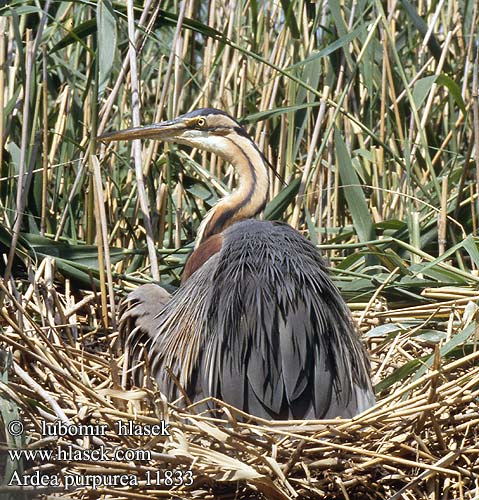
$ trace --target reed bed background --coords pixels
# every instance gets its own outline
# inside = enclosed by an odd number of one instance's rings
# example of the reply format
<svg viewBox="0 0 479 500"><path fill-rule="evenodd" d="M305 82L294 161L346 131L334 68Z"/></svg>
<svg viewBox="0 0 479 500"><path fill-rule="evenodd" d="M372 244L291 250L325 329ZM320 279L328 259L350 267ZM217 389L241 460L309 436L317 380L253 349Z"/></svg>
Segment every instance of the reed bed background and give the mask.
<svg viewBox="0 0 479 500"><path fill-rule="evenodd" d="M479 253L477 243L479 158L478 1L389 1L173 2L32 2L17 0L0 8L0 331L2 370L0 382L1 498L210 498L479 499L477 302ZM275 169L264 217L287 221L319 245L370 349L378 406L351 421L295 422L242 421L236 410L223 407L227 422L189 410L180 410L151 387L125 390L121 374L123 360L116 341L117 304L126 291L153 278L172 291L177 285L202 217L215 201L235 186L234 172L215 157L146 141L136 150L129 144L101 145L95 138L104 131L167 119L197 107L218 107L240 119ZM152 450L151 461L46 461L12 460L6 449L54 449L58 445L85 450L103 445ZM131 474L141 483L137 486L70 489L7 486L14 471L54 475ZM41 422L57 420L76 423L103 422L109 430L105 438L50 438L41 435ZM171 436L162 438L120 437L113 431L116 419L155 423L161 418L170 422ZM145 479L148 470L192 470L194 485L147 485ZM21 416L29 432L16 438L7 433L8 424Z"/></svg>

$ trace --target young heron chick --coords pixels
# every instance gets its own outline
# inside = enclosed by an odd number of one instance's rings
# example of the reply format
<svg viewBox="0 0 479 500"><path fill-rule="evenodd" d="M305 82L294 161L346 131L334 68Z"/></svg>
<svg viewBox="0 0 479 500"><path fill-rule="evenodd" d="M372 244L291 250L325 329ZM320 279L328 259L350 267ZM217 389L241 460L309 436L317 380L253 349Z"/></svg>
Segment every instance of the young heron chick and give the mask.
<svg viewBox="0 0 479 500"><path fill-rule="evenodd" d="M284 223L252 220L265 206L268 188L268 165L263 155L238 122L225 113L215 109L199 109L170 121L103 135L100 139L105 142L125 139L148 138L182 144L214 153L233 165L239 177L237 190L217 203L201 224L194 251L187 262L181 286L171 297L158 285L144 285L130 294L127 308L120 320L120 328L127 344L131 367L147 357L150 371L170 401L181 396L178 383L192 402L213 396L257 417L279 419L295 419L351 417L372 406L375 400L369 375L369 361L365 350L356 333L349 310L332 281L316 248L298 232Z"/></svg>

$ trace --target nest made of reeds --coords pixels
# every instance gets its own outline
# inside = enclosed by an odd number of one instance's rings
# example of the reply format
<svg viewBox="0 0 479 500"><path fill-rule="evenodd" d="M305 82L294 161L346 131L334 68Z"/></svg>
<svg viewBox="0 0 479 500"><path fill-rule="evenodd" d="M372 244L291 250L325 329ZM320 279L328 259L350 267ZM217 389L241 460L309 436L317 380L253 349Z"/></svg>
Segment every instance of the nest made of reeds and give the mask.
<svg viewBox="0 0 479 500"><path fill-rule="evenodd" d="M52 287L30 285L20 298L2 284L0 288L5 297L1 315L0 339L4 356L4 371L0 382L4 477L0 493L10 498L100 498L111 499L206 498L236 499L253 498L282 499L337 498L352 499L479 499L479 449L478 442L479 350L475 349L474 305L479 296L471 289L449 289L430 291L436 300L429 305L396 310L370 305L355 314L369 345L378 396L377 406L351 420L305 421L256 421L217 401L215 416L199 413L195 407L181 409L168 401L154 388L122 389L122 354L114 349L116 332L102 328L95 294L84 294L76 303L72 294L61 294ZM100 436L45 435L42 425L56 421L73 426L97 425L106 431ZM70 450L69 460L13 460L4 449ZM424 325L437 315L446 321L449 338L441 344L426 336L414 336L419 324ZM154 436L118 435L118 421L148 427L163 421L164 432ZM18 477L47 477L48 485L19 485ZM22 436L11 436L8 431L10 421L21 420L26 428ZM103 447L109 460L84 453ZM413 318L415 327L406 327ZM17 481L10 481L17 470Z"/></svg>

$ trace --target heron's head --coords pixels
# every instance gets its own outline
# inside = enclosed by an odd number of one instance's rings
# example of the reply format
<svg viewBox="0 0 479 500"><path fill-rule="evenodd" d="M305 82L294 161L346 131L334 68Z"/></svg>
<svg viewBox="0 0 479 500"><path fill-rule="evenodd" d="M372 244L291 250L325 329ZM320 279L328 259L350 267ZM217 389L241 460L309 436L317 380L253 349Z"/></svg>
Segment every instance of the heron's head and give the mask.
<svg viewBox="0 0 479 500"><path fill-rule="evenodd" d="M153 139L181 144L218 154L225 157L229 156L233 145L237 144L245 140L252 142L245 131L238 122L226 113L217 109L203 108L185 114L171 120L140 127L107 133L98 137L104 142L139 139Z"/></svg>
<svg viewBox="0 0 479 500"><path fill-rule="evenodd" d="M236 221L255 216L265 207L268 191L268 162L256 145L237 121L224 112L216 109L204 108L187 113L169 121L107 133L97 138L104 142L140 139L146 138L177 143L214 153L233 165L239 177L238 188L232 194L221 199L203 220L197 238L197 245L210 236L220 232Z"/></svg>

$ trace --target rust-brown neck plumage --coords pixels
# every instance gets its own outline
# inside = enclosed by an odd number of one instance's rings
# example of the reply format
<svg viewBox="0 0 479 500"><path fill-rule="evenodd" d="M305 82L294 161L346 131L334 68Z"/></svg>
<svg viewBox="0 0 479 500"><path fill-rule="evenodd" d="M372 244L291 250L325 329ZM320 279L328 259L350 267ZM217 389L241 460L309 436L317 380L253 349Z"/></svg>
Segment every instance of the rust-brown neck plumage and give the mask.
<svg viewBox="0 0 479 500"><path fill-rule="evenodd" d="M208 238L223 231L235 222L245 219L255 217L265 206L268 190L268 174L266 162L263 156L248 136L243 133L237 133L233 137L229 134L222 136L221 141L227 141L227 147L222 146L217 154L233 165L238 176L238 187L233 193L220 200L216 206L207 214L200 227L196 242L196 247Z"/></svg>

